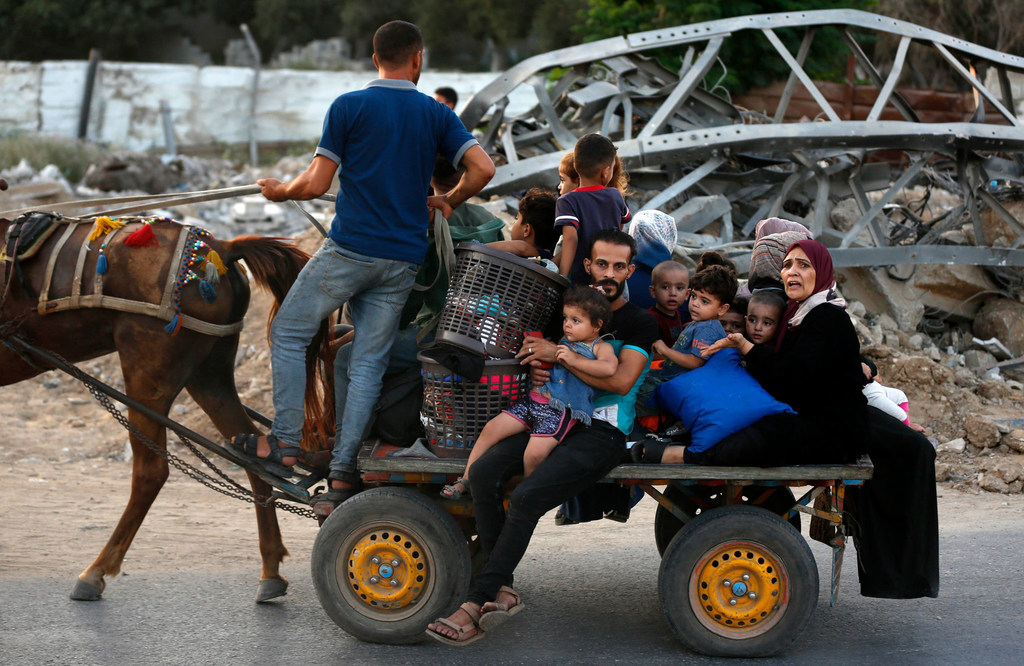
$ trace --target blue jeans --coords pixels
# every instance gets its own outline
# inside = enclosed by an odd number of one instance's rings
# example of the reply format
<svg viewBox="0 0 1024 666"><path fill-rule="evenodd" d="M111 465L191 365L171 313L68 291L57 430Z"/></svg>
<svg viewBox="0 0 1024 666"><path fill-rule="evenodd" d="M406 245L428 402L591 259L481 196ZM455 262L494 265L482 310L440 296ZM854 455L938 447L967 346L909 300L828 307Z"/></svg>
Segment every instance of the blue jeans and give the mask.
<svg viewBox="0 0 1024 666"><path fill-rule="evenodd" d="M414 283L418 266L409 262L367 256L344 249L328 238L302 270L284 301L270 329L275 416L272 432L284 446L299 446L304 421L305 365L306 350L321 321L347 302L351 303L355 332L350 362L340 371L335 363L335 393L352 399L336 401L337 430L331 470L354 472L362 435L380 392L382 380L402 309Z"/></svg>

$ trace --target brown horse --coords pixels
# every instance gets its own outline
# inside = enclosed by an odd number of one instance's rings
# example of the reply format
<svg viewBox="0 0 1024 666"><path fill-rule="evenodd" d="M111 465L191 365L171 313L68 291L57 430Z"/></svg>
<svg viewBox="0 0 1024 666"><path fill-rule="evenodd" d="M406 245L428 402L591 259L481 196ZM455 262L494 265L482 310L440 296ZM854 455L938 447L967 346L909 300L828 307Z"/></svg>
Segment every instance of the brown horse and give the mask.
<svg viewBox="0 0 1024 666"><path fill-rule="evenodd" d="M258 431L244 410L234 384L233 369L239 338L237 329L248 306L251 289L237 261L243 258L257 284L271 292L276 299L271 318L309 256L284 239L247 236L224 242L193 232L194 248L179 248L188 227L162 219L149 224L144 243L126 244L125 239L146 226L136 221L90 242L91 222L61 224L40 244L34 256L22 262L18 271L7 261L0 275L0 344L13 335L75 363L118 351L127 396L165 416L183 387L206 413L223 436ZM96 600L105 588L105 577L117 575L129 546L168 475L168 462L130 433L133 461L131 496L117 526L96 560L81 573L71 595L73 599ZM279 573L279 564L286 555L274 507L255 505L262 565L258 603L285 594L287 582ZM170 317L107 308L102 304L66 309L53 306L77 292L83 304L98 292L112 303L130 302L148 304L171 301L182 324L173 334L164 329ZM10 385L44 371L4 344L0 346L0 385ZM166 447L165 427L129 409L129 423L160 447ZM310 354L307 386L312 386L323 377L315 354ZM270 486L249 472L254 495L269 497ZM324 406L307 390L307 413L315 418ZM0 219L0 232L6 233L13 222ZM39 314L41 297L53 311ZM177 293L166 286L169 281L181 287ZM220 270L203 271L207 262ZM200 275L209 281L201 286Z"/></svg>

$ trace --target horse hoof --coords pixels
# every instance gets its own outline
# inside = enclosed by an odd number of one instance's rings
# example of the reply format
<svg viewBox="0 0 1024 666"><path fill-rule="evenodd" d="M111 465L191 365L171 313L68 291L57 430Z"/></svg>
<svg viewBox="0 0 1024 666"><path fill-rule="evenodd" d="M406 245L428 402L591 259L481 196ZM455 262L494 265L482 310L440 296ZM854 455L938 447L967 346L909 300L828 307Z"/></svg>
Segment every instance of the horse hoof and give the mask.
<svg viewBox="0 0 1024 666"><path fill-rule="evenodd" d="M92 601L101 599L102 588L87 582L79 579L76 583L70 595L71 600Z"/></svg>
<svg viewBox="0 0 1024 666"><path fill-rule="evenodd" d="M260 581L257 594L255 599L256 603L263 603L271 600L275 598L283 596L287 594L288 581L279 579L265 579Z"/></svg>

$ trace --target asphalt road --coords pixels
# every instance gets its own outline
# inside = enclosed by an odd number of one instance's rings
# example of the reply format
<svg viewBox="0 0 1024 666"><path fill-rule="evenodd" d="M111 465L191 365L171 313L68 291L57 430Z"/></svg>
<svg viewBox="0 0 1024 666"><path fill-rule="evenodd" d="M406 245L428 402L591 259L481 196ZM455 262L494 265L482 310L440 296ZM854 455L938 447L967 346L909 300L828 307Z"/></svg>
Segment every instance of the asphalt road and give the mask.
<svg viewBox="0 0 1024 666"><path fill-rule="evenodd" d="M292 562L286 573L293 581L287 597L273 603L255 606L253 571L206 561L202 570L162 572L151 569L112 580L101 602L75 602L67 599L74 577L62 575L0 578L0 664L69 664L107 665L223 663L262 664L299 663L305 664L544 663L704 663L712 661L687 651L671 634L657 605L657 558L648 512L624 526L604 523L556 528L546 516L516 578L527 607L524 612L471 647L453 649L431 641L412 646L384 646L359 642L338 629L320 608L306 562ZM811 543L823 583L817 611L809 628L777 661L781 663L881 663L894 660L900 664L1021 664L1021 634L1024 629L1024 523L1018 510L994 524L963 524L941 529L941 593L938 599L895 601L859 597L853 548L849 550L839 605L829 608L827 593L830 551L821 544Z"/></svg>

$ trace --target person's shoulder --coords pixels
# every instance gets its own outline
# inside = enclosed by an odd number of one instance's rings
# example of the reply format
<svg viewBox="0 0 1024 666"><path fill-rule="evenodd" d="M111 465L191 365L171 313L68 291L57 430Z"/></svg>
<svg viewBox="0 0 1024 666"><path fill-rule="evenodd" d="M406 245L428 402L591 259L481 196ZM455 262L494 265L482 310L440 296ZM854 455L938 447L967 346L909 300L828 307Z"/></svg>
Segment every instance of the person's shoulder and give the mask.
<svg viewBox="0 0 1024 666"><path fill-rule="evenodd" d="M843 323L851 325L848 314L843 307L826 302L812 309L805 317L804 323L819 322L823 324L832 325Z"/></svg>

